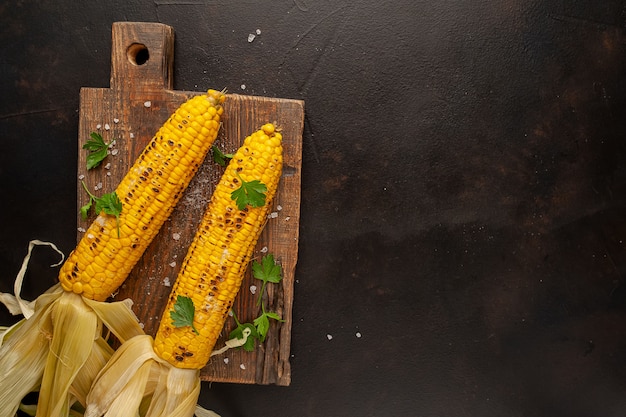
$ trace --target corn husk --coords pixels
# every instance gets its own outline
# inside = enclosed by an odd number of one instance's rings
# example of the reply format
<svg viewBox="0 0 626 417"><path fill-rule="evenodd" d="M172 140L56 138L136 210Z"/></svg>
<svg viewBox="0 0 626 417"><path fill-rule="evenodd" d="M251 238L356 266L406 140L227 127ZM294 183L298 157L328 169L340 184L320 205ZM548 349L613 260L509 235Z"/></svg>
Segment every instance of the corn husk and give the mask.
<svg viewBox="0 0 626 417"><path fill-rule="evenodd" d="M0 417L13 417L18 409L31 410L20 403L28 393L39 391L36 417L80 416L90 387L97 374L114 352L108 343L108 335L115 335L121 342L143 333L135 316L130 308L132 303L128 300L110 303L92 301L74 293L63 291L58 283L31 303L22 301L17 303L25 317L4 331L1 338L0 355L0 410ZM38 241L33 241L17 280L21 284L32 248ZM19 289L17 285L15 299L19 299Z"/></svg>
<svg viewBox="0 0 626 417"><path fill-rule="evenodd" d="M200 390L199 370L176 368L156 355L153 348L153 338L147 335L141 335L124 342L113 355L97 377L87 398L87 405L84 417L137 417L191 417L195 413Z"/></svg>

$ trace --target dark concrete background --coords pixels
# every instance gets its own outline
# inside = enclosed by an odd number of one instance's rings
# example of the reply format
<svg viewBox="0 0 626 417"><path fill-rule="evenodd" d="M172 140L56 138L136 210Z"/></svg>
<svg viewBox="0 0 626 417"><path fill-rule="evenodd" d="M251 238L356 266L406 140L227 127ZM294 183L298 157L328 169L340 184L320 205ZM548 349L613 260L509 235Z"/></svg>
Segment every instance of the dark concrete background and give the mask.
<svg viewBox="0 0 626 417"><path fill-rule="evenodd" d="M292 383L290 387L203 384L201 403L225 416L481 416L619 417L626 415L626 127L626 2L613 0L389 1L242 0L60 1L6 1L0 4L0 215L2 230L0 241L0 291L10 291L30 239L52 240L67 254L75 244L78 99L80 86L109 87L111 22L118 21L159 21L175 27L175 89L225 88L236 93L302 99L306 102L302 196L302 218L292 345ZM56 259L48 249L36 249L25 292L31 299L55 282L57 270L46 267ZM15 320L0 308L0 324ZM262 33L251 43L247 39L257 28Z"/></svg>

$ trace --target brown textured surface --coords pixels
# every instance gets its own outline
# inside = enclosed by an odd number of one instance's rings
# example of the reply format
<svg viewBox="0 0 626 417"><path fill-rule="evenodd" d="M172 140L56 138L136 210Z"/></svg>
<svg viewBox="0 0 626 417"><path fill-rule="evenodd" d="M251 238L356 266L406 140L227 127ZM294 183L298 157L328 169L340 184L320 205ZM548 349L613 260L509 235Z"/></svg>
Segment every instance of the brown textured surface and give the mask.
<svg viewBox="0 0 626 417"><path fill-rule="evenodd" d="M78 177L83 177L88 188L99 195L113 190L160 126L179 105L195 92L172 91L173 31L170 26L154 23L115 23L113 27L111 88L81 88L78 151ZM269 286L267 306L287 321L273 324L263 347L253 352L234 350L228 352L229 363L224 363L222 355L214 358L202 372L202 378L212 381L288 385L291 377L289 363L293 290L298 247L302 137L304 110L303 101L229 94L225 103L221 130L215 143L226 153L234 152L245 137L267 122L275 122L282 128L285 167L273 208L279 216L267 222L253 258L262 257L261 249L266 248L282 266L284 272L282 284L276 288ZM154 335L168 296L176 275L215 185L223 170L208 156L175 209L117 294L115 299L130 298L134 303L133 308L148 334ZM79 149L93 131L98 131L108 143L115 138L114 151L97 170L86 171L86 151ZM256 281L248 274L235 304L236 314L242 322L252 321L260 312L248 288ZM133 46L140 44L149 52L149 60L137 66ZM221 348L235 322L229 319L216 348ZM86 203L88 197L78 182L78 208ZM88 221L78 218L79 224L89 225Z"/></svg>

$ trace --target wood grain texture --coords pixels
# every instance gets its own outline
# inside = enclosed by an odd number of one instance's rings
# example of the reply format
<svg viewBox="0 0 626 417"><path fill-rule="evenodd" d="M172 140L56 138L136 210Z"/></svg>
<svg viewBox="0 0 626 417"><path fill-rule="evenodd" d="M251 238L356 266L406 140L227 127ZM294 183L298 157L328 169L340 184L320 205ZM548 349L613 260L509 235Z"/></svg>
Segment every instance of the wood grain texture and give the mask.
<svg viewBox="0 0 626 417"><path fill-rule="evenodd" d="M156 23L124 23L113 24L111 82L111 88L82 88L80 94L80 104L78 164L78 208L89 200L81 185L82 180L97 195L113 191L152 136L182 102L199 92L172 91L173 43L174 33L171 27ZM216 144L225 152L234 152L246 136L267 122L275 122L282 129L284 153L284 171L274 203L274 217L269 220L253 255L259 257L266 250L272 253L283 268L283 284L267 286L266 308L279 313L286 321L273 323L265 343L253 352L231 350L212 359L201 373L203 380L243 383L289 385L291 376L289 363L294 285L298 248L302 144L304 117L304 103L298 100L258 97L229 94L224 105L225 110ZM215 185L224 170L207 157L177 206L115 297L133 299L135 311L147 334L155 334L168 295ZM107 141L115 140L111 153L99 168L86 172L86 151L80 148L95 130ZM256 285L249 271L233 308L241 321L252 321L260 310L250 290L250 285ZM216 348L221 347L235 322L229 319ZM93 217L77 223L86 228ZM77 239L83 237L80 226Z"/></svg>

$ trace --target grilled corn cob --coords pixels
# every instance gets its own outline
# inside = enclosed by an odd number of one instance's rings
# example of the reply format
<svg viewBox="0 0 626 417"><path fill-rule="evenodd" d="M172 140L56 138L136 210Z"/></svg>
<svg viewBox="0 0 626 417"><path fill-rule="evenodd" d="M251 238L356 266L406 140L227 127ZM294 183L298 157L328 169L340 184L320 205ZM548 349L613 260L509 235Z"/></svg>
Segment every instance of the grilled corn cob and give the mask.
<svg viewBox="0 0 626 417"><path fill-rule="evenodd" d="M171 212L211 147L219 128L225 94L211 89L207 94L195 96L182 105L157 132L116 189L124 207L118 219L100 212L60 270L58 284L42 298L31 318L22 320L7 336L0 352L0 417L13 417L24 396L31 391L40 390L36 417L67 416L74 402L85 403L87 392L96 374L113 353L102 336L104 325L123 342L142 332L127 302L109 303L102 302L120 286Z"/></svg>
<svg viewBox="0 0 626 417"><path fill-rule="evenodd" d="M211 90L205 95L195 96L182 105L158 131L117 187L116 192L124 206L119 219L119 237L116 218L101 213L88 229L75 250L61 268L59 279L64 290L73 292L98 301L103 301L114 292L129 273L171 212L200 165L217 135L224 97L221 92Z"/></svg>
<svg viewBox="0 0 626 417"><path fill-rule="evenodd" d="M85 417L98 417L102 416L131 417L137 414L148 417L189 417L193 415L200 389L199 370L206 365L239 288L255 245L265 224L282 170L282 137L272 124L267 124L246 139L234 156L215 189L203 218L185 258L171 293L154 340L149 336L137 336L124 343L99 374L88 396ZM230 194L246 183L260 180L266 187L264 204L257 207L247 206L241 210ZM180 296L190 298L194 306L193 323L179 327L173 324L171 315Z"/></svg>

